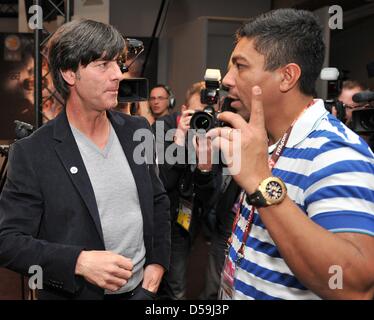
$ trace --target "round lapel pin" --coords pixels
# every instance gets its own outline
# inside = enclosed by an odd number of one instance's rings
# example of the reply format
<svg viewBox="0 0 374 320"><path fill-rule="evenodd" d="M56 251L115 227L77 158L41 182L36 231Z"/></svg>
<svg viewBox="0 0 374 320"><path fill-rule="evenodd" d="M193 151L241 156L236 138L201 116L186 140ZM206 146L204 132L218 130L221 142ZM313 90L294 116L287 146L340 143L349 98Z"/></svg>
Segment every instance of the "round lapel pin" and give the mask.
<svg viewBox="0 0 374 320"><path fill-rule="evenodd" d="M73 174L76 174L78 172L78 168L74 166L70 168L70 172Z"/></svg>

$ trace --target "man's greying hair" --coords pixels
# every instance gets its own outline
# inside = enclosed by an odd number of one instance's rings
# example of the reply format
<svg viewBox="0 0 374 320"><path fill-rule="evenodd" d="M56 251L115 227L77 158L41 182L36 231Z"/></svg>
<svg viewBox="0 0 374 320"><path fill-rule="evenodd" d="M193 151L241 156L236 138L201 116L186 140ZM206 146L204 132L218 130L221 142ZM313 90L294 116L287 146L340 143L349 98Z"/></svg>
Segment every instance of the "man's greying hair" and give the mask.
<svg viewBox="0 0 374 320"><path fill-rule="evenodd" d="M104 60L111 60L120 54L124 53L125 47L125 41L121 34L112 26L100 22L89 20L77 20L62 25L53 35L48 43L48 52L49 64L52 75L54 85L56 89L66 101L70 93L69 87L63 78L60 71L72 70L74 72L78 70L79 65L86 66L90 63L100 58Z"/></svg>
<svg viewBox="0 0 374 320"><path fill-rule="evenodd" d="M301 69L301 75L299 81L299 87L301 92L307 95L313 95L315 92L315 83L320 73L323 63L325 51L325 46L323 40L321 27L317 19L311 12L302 10L290 9L278 9L263 14L251 20L237 31L237 40L246 37L254 40L254 46L257 51L265 57L265 70L272 71L289 63L295 63L299 65Z"/></svg>

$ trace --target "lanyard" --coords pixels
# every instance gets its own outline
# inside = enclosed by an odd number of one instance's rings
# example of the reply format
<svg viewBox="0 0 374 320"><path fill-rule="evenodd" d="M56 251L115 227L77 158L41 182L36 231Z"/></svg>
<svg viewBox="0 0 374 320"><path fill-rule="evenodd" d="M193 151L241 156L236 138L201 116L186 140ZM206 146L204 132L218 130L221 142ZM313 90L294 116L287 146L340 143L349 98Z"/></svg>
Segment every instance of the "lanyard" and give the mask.
<svg viewBox="0 0 374 320"><path fill-rule="evenodd" d="M297 118L293 122L286 132L284 134L277 144L275 149L268 161L270 172L273 169L276 163L279 159L284 150L293 128L295 123L306 110L312 105L313 105L314 101L312 100L303 110ZM243 237L239 251L238 250L237 261L244 257L244 248L247 241L253 220L254 216L255 208L253 205L249 214L244 232ZM242 207L245 195L245 192L242 192L240 196L239 205L237 209L235 219L232 228L232 233L227 243L230 245L232 244L232 238L238 223L240 217L241 207Z"/></svg>

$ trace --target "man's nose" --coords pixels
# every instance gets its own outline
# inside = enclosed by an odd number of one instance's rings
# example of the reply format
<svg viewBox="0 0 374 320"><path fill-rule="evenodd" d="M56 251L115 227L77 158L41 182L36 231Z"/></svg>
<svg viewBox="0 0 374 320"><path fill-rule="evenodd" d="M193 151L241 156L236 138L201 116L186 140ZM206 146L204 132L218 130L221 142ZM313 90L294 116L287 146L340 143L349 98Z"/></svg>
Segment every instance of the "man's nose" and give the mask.
<svg viewBox="0 0 374 320"><path fill-rule="evenodd" d="M234 86L234 78L233 80L232 72L229 70L224 77L222 81L222 84L227 87L230 88Z"/></svg>
<svg viewBox="0 0 374 320"><path fill-rule="evenodd" d="M118 64L115 61L112 66L112 79L114 80L118 80L120 81L124 79L125 78L125 74L122 73L120 68Z"/></svg>

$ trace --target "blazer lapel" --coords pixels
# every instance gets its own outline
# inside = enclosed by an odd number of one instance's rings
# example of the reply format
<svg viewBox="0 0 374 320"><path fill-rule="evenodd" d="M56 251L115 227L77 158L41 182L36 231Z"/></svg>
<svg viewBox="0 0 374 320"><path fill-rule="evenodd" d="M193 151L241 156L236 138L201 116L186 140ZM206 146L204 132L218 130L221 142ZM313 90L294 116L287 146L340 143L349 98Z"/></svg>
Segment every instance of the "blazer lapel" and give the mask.
<svg viewBox="0 0 374 320"><path fill-rule="evenodd" d="M66 113L64 110L56 119L54 130L54 138L61 142L56 145L55 149L66 171L87 207L90 214L95 224L97 230L102 241L104 242L103 234L97 205L93 189L85 166L67 119Z"/></svg>

